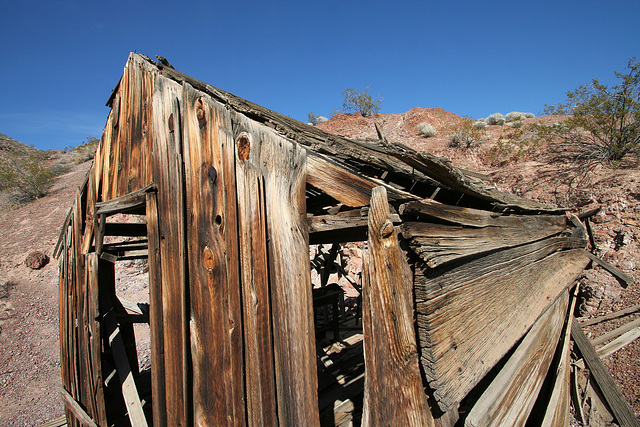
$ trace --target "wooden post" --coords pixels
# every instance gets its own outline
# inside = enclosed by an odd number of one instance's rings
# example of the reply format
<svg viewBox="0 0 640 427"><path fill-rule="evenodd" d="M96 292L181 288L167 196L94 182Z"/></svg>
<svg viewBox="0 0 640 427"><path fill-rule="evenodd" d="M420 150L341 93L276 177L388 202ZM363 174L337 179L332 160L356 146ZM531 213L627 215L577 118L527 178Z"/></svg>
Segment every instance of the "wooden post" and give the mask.
<svg viewBox="0 0 640 427"><path fill-rule="evenodd" d="M166 410L164 345L163 340L163 310L162 287L162 263L160 245L160 233L158 223L158 209L156 192L147 192L146 197L146 213L148 242L149 288L149 296L150 300L149 315L151 347L151 374L153 421L153 427L163 427L167 425Z"/></svg>
<svg viewBox="0 0 640 427"><path fill-rule="evenodd" d="M153 163L153 181L157 186L158 225L160 240L160 273L162 301L162 341L164 345L166 409L165 417L167 425L189 425L192 413L188 353L188 324L186 278L186 238L185 231L182 147L181 114L182 85L158 75L152 99L153 107L152 133L153 137L152 159Z"/></svg>
<svg viewBox="0 0 640 427"><path fill-rule="evenodd" d="M365 268L363 292L363 322L365 365L365 389L363 417L363 426L393 425L416 426L434 426L434 420L430 411L420 375L413 316L412 275L408 264L398 244L397 233L392 223L385 188L379 187L373 189L369 217L369 249L363 264Z"/></svg>
<svg viewBox="0 0 640 427"><path fill-rule="evenodd" d="M271 316L271 306L269 285L264 181L260 173L259 157L260 149L259 142L251 140L251 136L244 132L234 132L236 151L236 172L238 203L238 225L242 290L244 341L247 418L249 425L277 425L277 409Z"/></svg>
<svg viewBox="0 0 640 427"><path fill-rule="evenodd" d="M240 426L245 424L243 377L242 372L242 320L240 302L239 271L234 154L233 140L224 131L231 128L228 112L185 82L183 92L183 150L185 173L186 220L190 306L190 334L193 381L193 413L195 425Z"/></svg>

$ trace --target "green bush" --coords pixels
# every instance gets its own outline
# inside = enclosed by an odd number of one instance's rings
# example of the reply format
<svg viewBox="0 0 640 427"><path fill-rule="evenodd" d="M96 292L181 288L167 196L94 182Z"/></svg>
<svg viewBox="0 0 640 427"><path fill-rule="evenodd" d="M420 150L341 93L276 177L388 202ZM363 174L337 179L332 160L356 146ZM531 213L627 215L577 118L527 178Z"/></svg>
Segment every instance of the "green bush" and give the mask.
<svg viewBox="0 0 640 427"><path fill-rule="evenodd" d="M424 136L428 138L428 137L432 137L436 135L437 133L435 127L428 123L424 122L417 125L417 130Z"/></svg>
<svg viewBox="0 0 640 427"><path fill-rule="evenodd" d="M354 113L359 112L364 116L371 116L380 112L382 99L378 97L374 99L369 93L370 89L368 84L365 89L366 90L359 91L349 88L343 91L344 98L343 103L343 111L349 113ZM335 113L339 113L339 111L335 111Z"/></svg>
<svg viewBox="0 0 640 427"><path fill-rule="evenodd" d="M505 121L505 120L504 116L500 113L496 113L492 114L486 119L488 124L491 125L504 125Z"/></svg>
<svg viewBox="0 0 640 427"><path fill-rule="evenodd" d="M638 154L640 145L640 63L635 58L631 58L628 63L626 73L615 72L619 84L610 87L600 83L598 79L593 79L591 84L585 84L572 91L568 92L566 100L554 106L545 106L544 115L570 115L570 117L559 125L539 126L533 130L534 135L552 142L552 145L560 155L585 165L601 164L615 167L619 165L626 155L632 153Z"/></svg>
<svg viewBox="0 0 640 427"><path fill-rule="evenodd" d="M15 197L21 201L31 201L42 197L46 195L58 176L67 170L59 165L52 165L50 161L48 153L36 150L26 155L20 156L14 155L10 155L0 158L0 190L6 190L12 192Z"/></svg>
<svg viewBox="0 0 640 427"><path fill-rule="evenodd" d="M453 126L450 130L450 146L455 147L462 147L469 148L476 144L482 143L486 136L486 130L476 126L474 121L470 119L465 119L460 126Z"/></svg>

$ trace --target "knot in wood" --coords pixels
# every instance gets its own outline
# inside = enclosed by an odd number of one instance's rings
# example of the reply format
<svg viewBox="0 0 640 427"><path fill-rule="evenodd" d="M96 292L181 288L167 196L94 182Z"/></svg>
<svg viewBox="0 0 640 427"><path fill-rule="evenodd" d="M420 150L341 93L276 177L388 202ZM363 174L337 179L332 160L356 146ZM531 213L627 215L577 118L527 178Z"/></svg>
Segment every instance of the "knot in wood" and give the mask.
<svg viewBox="0 0 640 427"><path fill-rule="evenodd" d="M238 138L237 143L238 157L240 160L244 160L248 159L250 152L250 142L249 138L245 135L242 135Z"/></svg>
<svg viewBox="0 0 640 427"><path fill-rule="evenodd" d="M208 246L206 246L203 251L203 261L205 268L210 271L212 270L215 264L214 254Z"/></svg>
<svg viewBox="0 0 640 427"><path fill-rule="evenodd" d="M198 107L196 113L197 117L199 121L203 121L204 119L205 114L203 109L200 107Z"/></svg>
<svg viewBox="0 0 640 427"><path fill-rule="evenodd" d="M210 166L208 169L208 176L212 183L215 183L217 179L217 172L215 168L216 167Z"/></svg>
<svg viewBox="0 0 640 427"><path fill-rule="evenodd" d="M389 220L387 219L381 227L380 232L380 236L384 238L390 237L393 233L394 229L393 223Z"/></svg>

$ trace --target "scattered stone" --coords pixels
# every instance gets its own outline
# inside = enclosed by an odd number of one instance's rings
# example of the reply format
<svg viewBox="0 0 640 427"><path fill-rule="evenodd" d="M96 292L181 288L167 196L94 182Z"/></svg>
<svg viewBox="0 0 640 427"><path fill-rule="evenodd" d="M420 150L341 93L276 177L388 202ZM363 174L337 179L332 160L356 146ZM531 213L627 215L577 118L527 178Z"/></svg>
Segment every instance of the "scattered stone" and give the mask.
<svg viewBox="0 0 640 427"><path fill-rule="evenodd" d="M25 260L25 264L30 268L35 270L43 268L49 261L49 257L41 251L32 251Z"/></svg>

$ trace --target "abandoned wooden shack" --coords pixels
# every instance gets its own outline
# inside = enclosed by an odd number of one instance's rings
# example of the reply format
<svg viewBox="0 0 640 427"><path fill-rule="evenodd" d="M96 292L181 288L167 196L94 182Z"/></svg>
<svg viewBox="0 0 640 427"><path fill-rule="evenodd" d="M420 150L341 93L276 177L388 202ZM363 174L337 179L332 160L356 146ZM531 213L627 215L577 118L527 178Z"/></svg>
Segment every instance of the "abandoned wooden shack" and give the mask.
<svg viewBox="0 0 640 427"><path fill-rule="evenodd" d="M574 301L574 282L589 262L584 225L561 209L540 204L498 191L470 172L455 168L444 159L385 141L355 141L327 133L254 104L176 71L173 67L132 52L108 104L111 108L94 163L63 227L56 253L60 261L60 329L64 401L69 425L187 426L192 425L320 425L347 425L354 419L364 425L569 425L569 338ZM320 390L314 307L321 304L312 290L309 245L365 241L361 303L364 344L363 381L355 382L362 399L358 415L345 395L347 386L333 396L340 383ZM136 258L148 259L149 303L125 302L116 291L116 264ZM139 369L133 324L149 324L151 368ZM139 222L121 221L122 215L138 215Z"/></svg>

